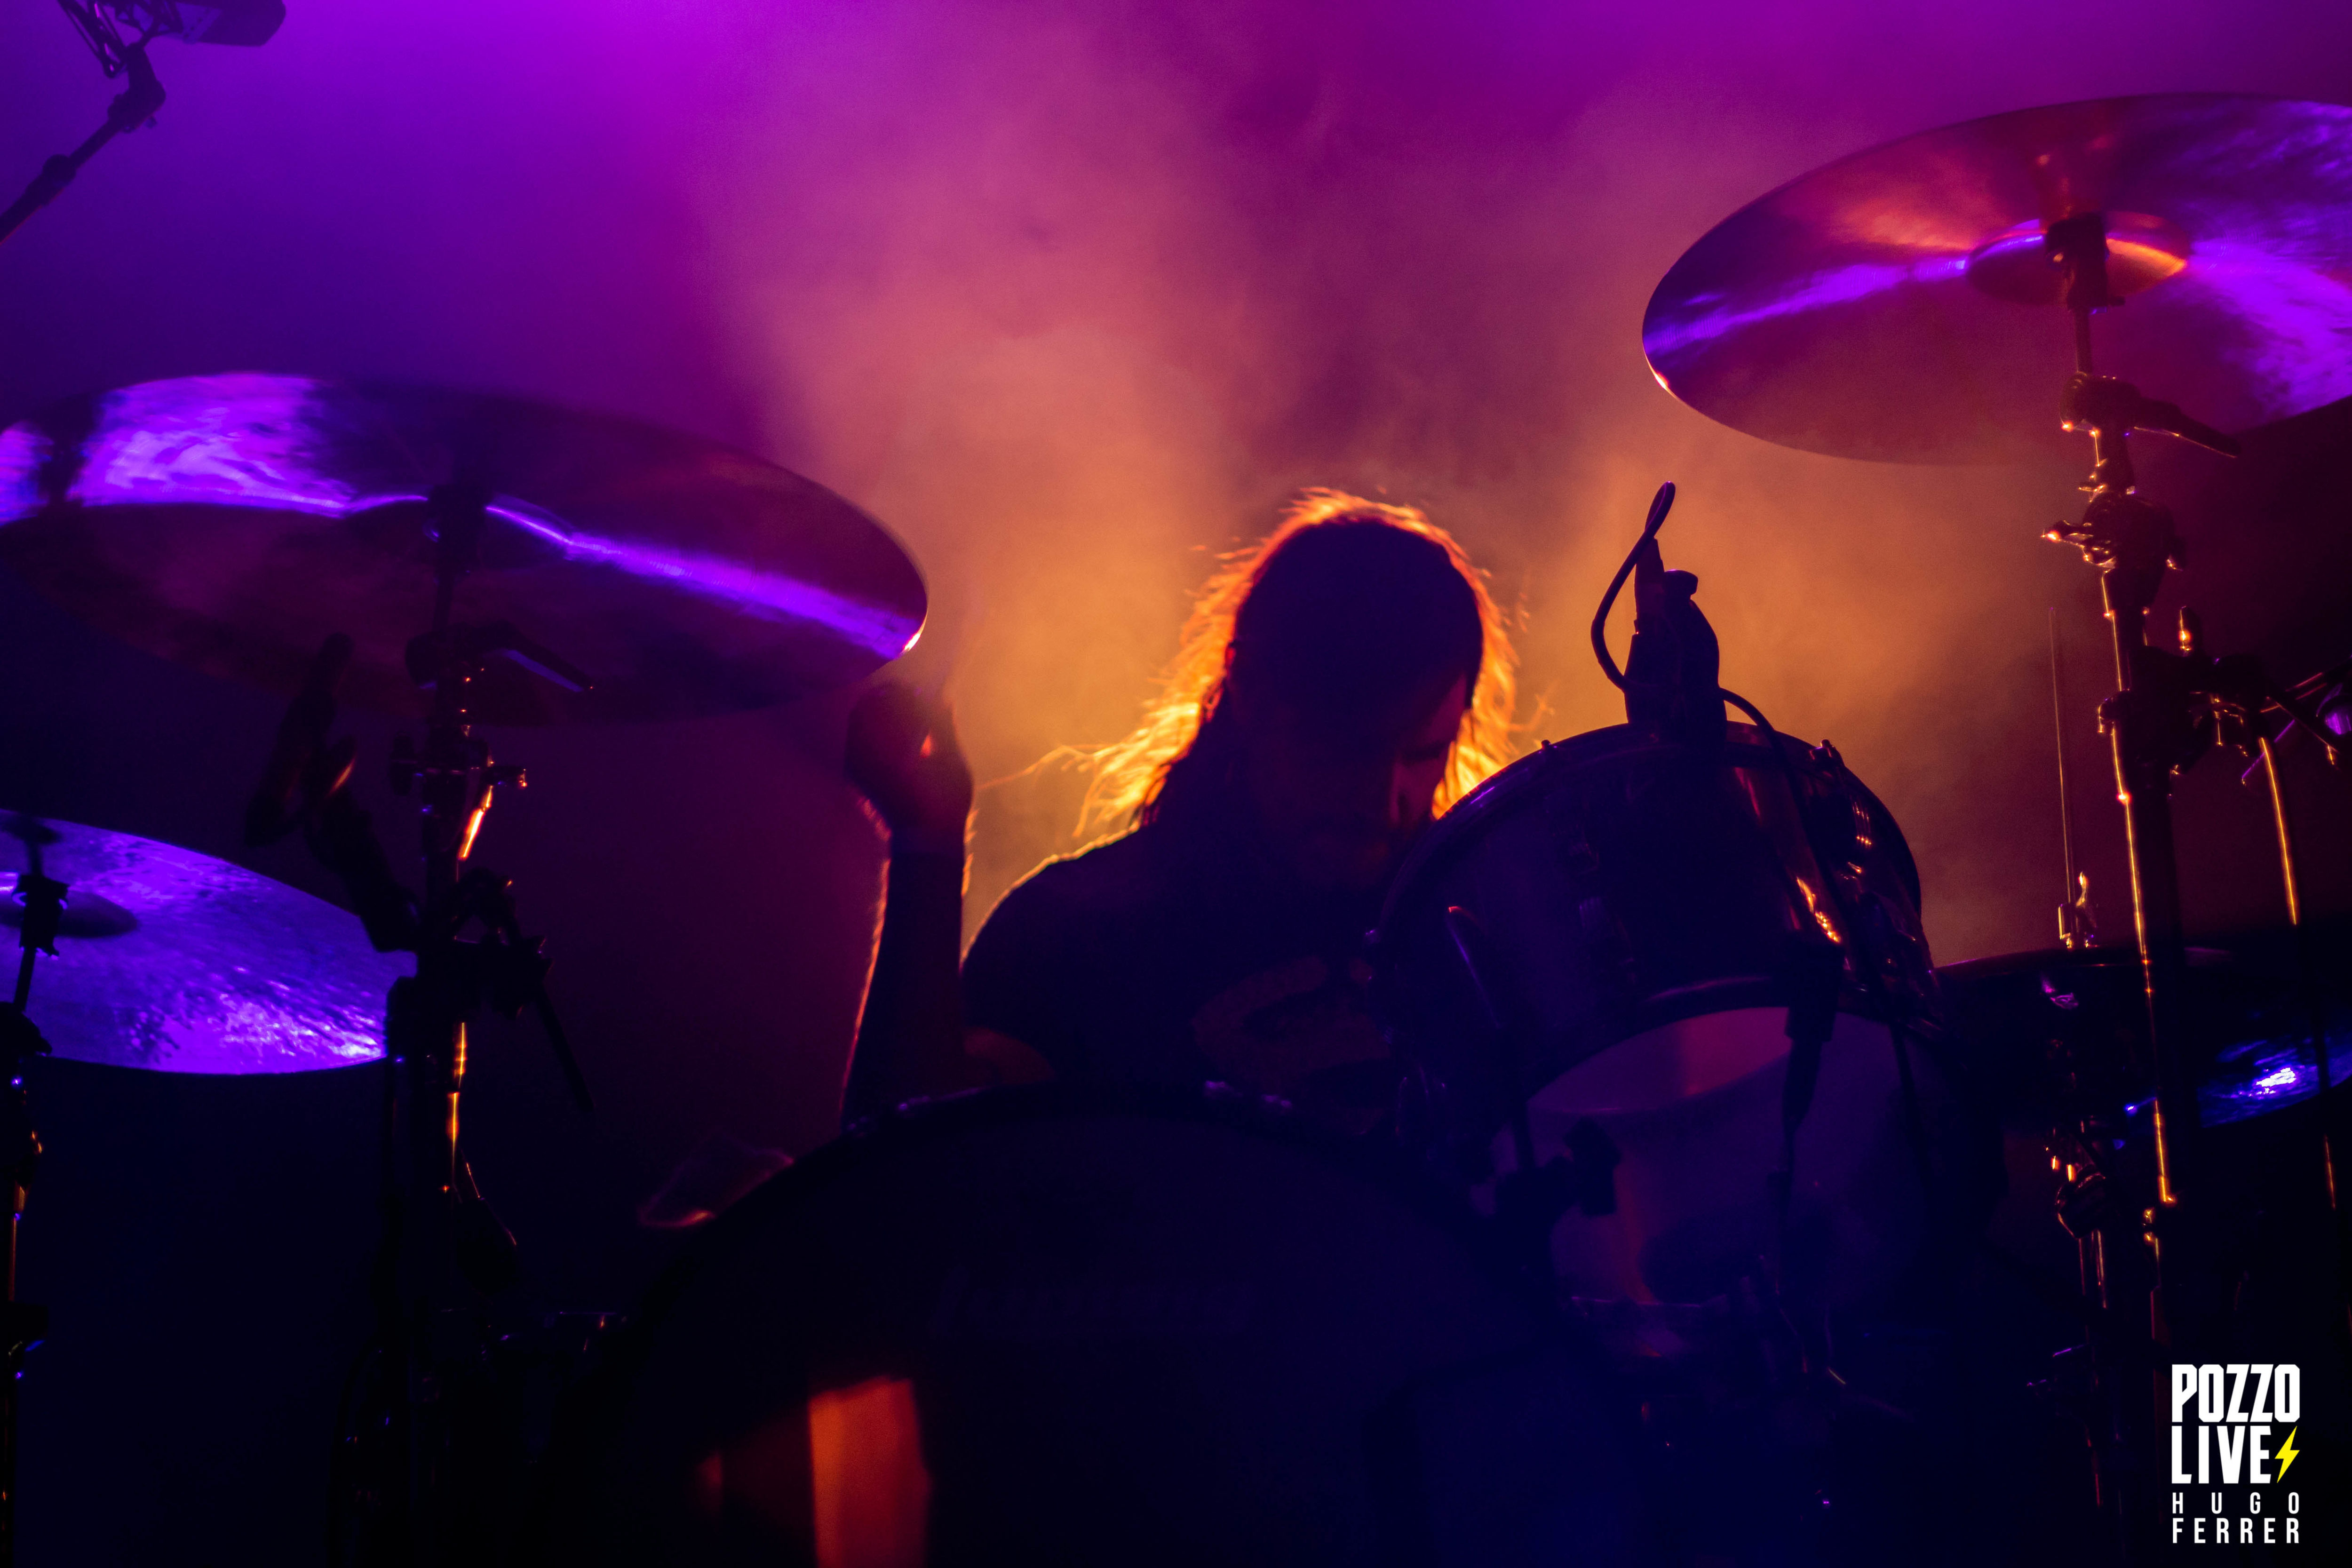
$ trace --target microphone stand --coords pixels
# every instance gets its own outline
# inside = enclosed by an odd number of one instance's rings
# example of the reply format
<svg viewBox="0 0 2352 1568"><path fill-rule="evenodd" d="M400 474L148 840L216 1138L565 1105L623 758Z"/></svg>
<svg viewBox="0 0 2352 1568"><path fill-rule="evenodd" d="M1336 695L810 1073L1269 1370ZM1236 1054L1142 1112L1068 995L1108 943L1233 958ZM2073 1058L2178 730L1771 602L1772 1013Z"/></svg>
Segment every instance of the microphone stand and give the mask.
<svg viewBox="0 0 2352 1568"><path fill-rule="evenodd" d="M48 158L21 196L0 216L0 243L68 187L80 169L117 135L126 133L151 121L166 99L142 45L122 51L128 79L125 89L110 104L104 124L71 153Z"/></svg>

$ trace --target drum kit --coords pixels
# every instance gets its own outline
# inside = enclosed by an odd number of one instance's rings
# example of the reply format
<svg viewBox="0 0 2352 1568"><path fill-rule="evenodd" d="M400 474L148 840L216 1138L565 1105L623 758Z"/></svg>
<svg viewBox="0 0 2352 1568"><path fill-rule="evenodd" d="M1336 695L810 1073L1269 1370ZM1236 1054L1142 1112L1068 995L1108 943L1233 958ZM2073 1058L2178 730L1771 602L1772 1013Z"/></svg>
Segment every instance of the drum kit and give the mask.
<svg viewBox="0 0 2352 1568"><path fill-rule="evenodd" d="M378 1063L387 1080L376 1325L336 1441L336 1560L373 1564L520 1562L1924 1562L1968 1552L1933 1482L1968 1429L1963 1306L1986 1266L2023 1279L2076 1328L2033 1410L2078 1422L2095 1560L2140 1561L2159 1537L2156 1363L2228 1359L2262 1279L2242 1234L2284 1224L2324 1254L2276 1321L2323 1325L2303 1359L2342 1362L2346 1221L2334 1198L2340 1078L2352 1062L2300 889L2273 742L2291 725L2336 760L2352 720L2342 668L2285 685L2243 657L2150 641L2146 616L2179 548L2168 512L2136 488L2128 437L2153 431L2229 453L2239 431L2352 395L2352 108L2175 94L2028 110L1914 136L1824 167L1751 203L1695 244L1655 290L1643 339L1661 384L1702 413L1769 441L1846 458L1923 463L2031 459L2084 432L2095 458L2084 515L2051 531L2100 572L2119 679L2101 713L2126 811L2137 947L2098 946L2070 858L2059 948L1936 968L1923 931L1921 878L1893 816L1828 744L1801 744L1718 684L1716 639L1658 547L1669 486L1594 619L1594 646L1630 719L1521 758L1436 822L1400 869L1371 941L1373 1005L1409 1072L1392 1140L1347 1141L1253 1098L1034 1086L899 1108L780 1173L704 1226L628 1321L576 1332L563 1413L526 1466L495 1390L487 1304L513 1283L513 1243L476 1194L459 1139L468 1027L487 1011L537 1016L580 1107L591 1105L510 887L472 857L485 813L521 771L494 761L486 729L642 721L754 710L856 681L913 645L926 605L914 565L870 518L815 485L745 454L632 421L485 395L251 374L158 381L68 402L0 430L0 562L83 621L151 653L291 699L244 826L253 845L299 833L346 888L352 916L238 868L131 836L15 815L1 910L23 950L7 1031L11 1205L0 1542L11 1538L16 1380L44 1321L15 1295L16 1229L38 1155L23 1064L41 1050L140 1070L253 1074ZM2184 944L2169 780L2219 743L2268 759L2297 951L2282 968ZM423 723L384 763L420 822L421 887L407 887L350 792L356 747L330 734L341 701ZM2040 1161L2079 1272L2054 1279L1991 1218L2021 1148ZM1622 671L1602 634L1630 578L1638 630Z"/></svg>
<svg viewBox="0 0 2352 1568"><path fill-rule="evenodd" d="M475 839L499 790L527 780L494 758L482 727L673 719L763 707L857 679L910 646L924 616L921 581L897 544L850 504L770 463L650 426L488 396L243 374L152 383L61 404L0 431L0 555L37 589L85 620L149 652L293 695L242 826L255 846L299 832L342 882L357 919L247 871L163 845L18 816L10 825L26 855L12 889L22 947L10 1048L173 1072L278 1072L386 1059L385 1195L374 1333L341 1445L340 1527L363 1559L455 1561L451 1537L484 1506L450 1455L479 1451L459 1372L486 1354L487 1325L470 1308L513 1282L515 1245L476 1193L458 1138L469 1022L534 1011L582 1109L592 1100L545 987L541 944L522 931L510 886L473 859ZM340 700L424 721L423 745L395 744L385 762L392 788L419 805L422 890L405 886L350 789L356 746L330 738ZM16 1072L19 1205L37 1150ZM43 1331L37 1312L15 1310L12 1354Z"/></svg>

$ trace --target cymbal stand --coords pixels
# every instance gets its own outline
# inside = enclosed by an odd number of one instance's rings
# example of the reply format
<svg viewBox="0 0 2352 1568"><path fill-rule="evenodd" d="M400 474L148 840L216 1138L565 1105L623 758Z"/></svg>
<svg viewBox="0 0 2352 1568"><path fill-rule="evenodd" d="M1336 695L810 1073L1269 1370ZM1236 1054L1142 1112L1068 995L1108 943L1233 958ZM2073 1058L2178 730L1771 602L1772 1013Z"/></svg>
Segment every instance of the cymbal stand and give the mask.
<svg viewBox="0 0 2352 1568"><path fill-rule="evenodd" d="M2064 428L2089 432L2095 456L2084 517L2053 529L2047 537L2076 546L2101 574L2105 610L2114 641L2117 691L2101 706L2102 730L2108 735L2122 803L2147 1006L2147 1048L2155 1077L2156 1204L2147 1215L2160 1266L2170 1239L2176 1266L2164 1269L2166 1321L2186 1348L2210 1342L2219 1327L2220 1295L2203 1251L2182 1229L2201 1194L2195 1074L2184 1021L2185 942L2169 793L2171 776L2192 763L2216 739L2211 705L2241 694L2217 690L2210 666L2193 647L2193 622L2185 616L2179 653L2149 646L2145 621L2167 571L2179 563L2181 548L2169 511L2138 493L2126 437L2133 428L2164 430L2234 456L2235 442L2093 367L2091 312L2118 302L2107 287L2104 216L2091 212L2051 224L2045 244L2067 275L2066 301L2074 320L2076 371L2063 398Z"/></svg>
<svg viewBox="0 0 2352 1568"><path fill-rule="evenodd" d="M299 753L310 803L304 815L314 851L344 879L376 947L416 952L416 974L395 983L388 1007L385 1220L376 1274L379 1445L348 1435L331 1548L373 1568L489 1562L492 1500L449 1458L468 1435L449 1394L482 1357L478 1300L512 1284L519 1274L514 1240L481 1201L459 1147L468 1022L487 1005L510 1017L531 1006L541 1023L579 1109L593 1109L587 1087L543 984L548 966L539 941L522 934L507 880L468 862L498 786L525 787L523 769L496 763L473 724L468 696L488 658L502 656L572 689L586 689L590 678L508 625L460 626L452 617L457 584L477 562L488 497L477 489L452 483L428 498L436 579L433 627L406 647L407 670L433 697L423 749L396 742L388 768L394 793L417 795L425 885L421 902L399 887L367 820L344 789L352 767L352 743L324 744L332 703L320 699L349 655L349 639L331 638L282 728L274 774L289 753Z"/></svg>
<svg viewBox="0 0 2352 1568"><path fill-rule="evenodd" d="M16 895L23 902L19 965L10 1003L0 1010L0 1049L7 1073L5 1098L0 1098L0 1169L8 1183L4 1258L0 1264L0 1568L11 1568L16 1561L15 1508L16 1487L18 1389L27 1352L47 1331L47 1310L17 1300L19 1227L42 1148L31 1121L25 1082L26 1060L49 1052L48 1045L26 1016L37 953L57 956L56 942L66 903L67 886L44 875L40 848L56 835L29 817L18 816L5 829L26 845L26 868L18 880Z"/></svg>
<svg viewBox="0 0 2352 1568"><path fill-rule="evenodd" d="M2251 748L2255 716L2280 695L2251 656L2209 657L2193 611L2181 611L2178 652L2149 644L2146 618L2168 571L2179 563L2182 548L2168 510L2138 493L2127 441L2131 430L2165 432L2228 456L2240 450L2231 438L2094 367L2090 315L2120 301L2109 290L2104 216L2095 211L2049 224L2044 246L2066 276L2064 300L2074 318L2076 368L2063 402L2064 429L2089 433L2095 454L2083 518L2056 525L2045 537L2075 546L2099 573L2115 651L2117 691L2100 707L2123 805L2147 1024L2139 1074L2155 1078L2153 1204L2112 1203L2097 1250L2108 1306L2137 1291L2126 1224L2137 1209L2152 1256L2151 1330L2180 1360L2218 1360L2231 1300L2223 1217L2213 1211L2202 1167L2197 1070L2184 1014L2186 952L2169 781L2219 742ZM2114 1500L2127 1558L2138 1555L2158 1517L2133 1474L2141 1456L2155 1451L2152 1369L2105 1334L2094 1336L2096 1378L2106 1410L2100 1466L2117 1474ZM2085 1149L2099 1143L2098 1130L2087 1122L2074 1132ZM2307 714L2294 715L2327 740Z"/></svg>
<svg viewBox="0 0 2352 1568"><path fill-rule="evenodd" d="M2126 384L2095 373L2090 314L2119 302L2108 289L2104 216L2095 212L2049 225L2044 245L2067 275L2065 300L2074 323L2075 372L2063 397L2064 428L2090 432L2095 460L2083 519L2053 528L2047 537L2076 546L2101 574L2104 605L2114 642L2117 690L2100 709L2126 814L2126 842L2147 1010L2147 1048L2155 1068L2156 1204L2143 1210L2149 1242L2157 1248L2152 1314L2170 1327L2183 1354L2217 1342L2222 1300L2210 1255L2182 1225L2182 1197L2202 1194L2193 1167L2199 1111L2182 1009L2186 957L2169 795L2169 777L2199 754L2189 688L2177 658L2147 645L2145 620L2167 571L2179 563L2180 546L2169 511L2137 493L2126 437L2133 426L2163 428L2163 413ZM2153 1542L2155 1500L2142 1457L2155 1451L2152 1371L2107 1332L2094 1332L2091 1344L2096 1397L2094 1444L2101 1506L2110 1511L2122 1562L2139 1560ZM2126 1227L2138 1204L2126 1202L2097 1216L2096 1283L2111 1312L2137 1281ZM2235 451L2234 443L2198 426L2220 450ZM2074 1131L2086 1147L2097 1140L2088 1122ZM2189 424L2175 408L2170 426Z"/></svg>
<svg viewBox="0 0 2352 1568"><path fill-rule="evenodd" d="M533 1003L582 1110L593 1102L543 985L547 964L537 942L521 938L506 881L467 863L498 785L526 786L522 769L497 763L471 723L468 695L488 658L504 654L572 689L585 689L589 678L506 626L469 627L452 622L457 584L477 563L488 496L459 481L438 488L430 499L436 574L433 628L405 649L409 675L434 695L422 752L397 746L390 762L394 788L418 795L425 885L415 1006L409 1010L395 1049L404 1067L399 1153L408 1163L402 1187L417 1225L409 1284L410 1501L417 1563L487 1562L490 1542L467 1537L488 1522L480 1500L446 1465L453 1447L464 1437L444 1395L446 1377L481 1348L460 1329L442 1309L467 1298L458 1280L487 1296L513 1282L517 1270L513 1241L476 1194L459 1146L460 1104L467 1063L468 1020L486 1002L510 1015ZM478 921L486 930L480 941L461 941L460 931Z"/></svg>

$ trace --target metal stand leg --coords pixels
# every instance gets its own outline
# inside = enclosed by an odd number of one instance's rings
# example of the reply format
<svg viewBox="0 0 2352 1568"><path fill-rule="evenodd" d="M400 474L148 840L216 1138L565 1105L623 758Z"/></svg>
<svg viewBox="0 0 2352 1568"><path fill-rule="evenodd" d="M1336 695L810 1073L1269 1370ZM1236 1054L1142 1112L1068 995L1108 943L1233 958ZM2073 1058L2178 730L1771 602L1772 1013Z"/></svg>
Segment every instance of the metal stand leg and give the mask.
<svg viewBox="0 0 2352 1568"><path fill-rule="evenodd" d="M2336 1244L2339 1324L2352 1340L2352 1220L2339 1201L2334 1139L2325 1110L2332 1083L2326 1004L2318 985L2315 954L2302 917L2299 867L2276 751L2270 738L2263 737L2260 747L2273 812L2284 896L2294 941L2297 976L2306 1009L2316 1072L2317 1097L2323 1110L2320 1124L2320 1149L2326 1201Z"/></svg>
<svg viewBox="0 0 2352 1568"><path fill-rule="evenodd" d="M24 905L19 965L10 1002L0 1007L0 1065L6 1072L5 1090L0 1090L0 1173L8 1184L4 1258L0 1258L0 1568L13 1568L16 1555L16 1509L18 1444L18 1389L27 1352L47 1331L47 1310L18 1300L19 1229L42 1149L31 1121L24 1073L28 1060L49 1052L47 1044L26 1016L37 953L54 955L68 889L43 874L41 847L55 840L54 833L28 817L18 816L5 829L24 844L27 864L16 889Z"/></svg>

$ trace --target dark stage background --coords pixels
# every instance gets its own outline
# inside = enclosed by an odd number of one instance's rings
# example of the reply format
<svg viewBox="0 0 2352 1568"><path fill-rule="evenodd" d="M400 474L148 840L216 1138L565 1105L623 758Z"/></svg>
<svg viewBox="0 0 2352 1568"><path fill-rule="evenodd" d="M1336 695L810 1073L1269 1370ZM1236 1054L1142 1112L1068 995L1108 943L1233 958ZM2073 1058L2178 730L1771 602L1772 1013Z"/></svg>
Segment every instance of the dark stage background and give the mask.
<svg viewBox="0 0 2352 1568"><path fill-rule="evenodd" d="M1212 553L1254 536L1296 488L1332 484L1423 504L1460 535L1523 616L1530 735L1563 736L1618 717L1583 644L1590 608L1661 479L1683 487L1666 553L1701 575L1731 683L1801 735L1832 738L1899 816L1921 860L1935 950L1946 961L2047 944L2061 883L2043 613L2063 611L2077 821L2108 931L2129 930L2120 826L2089 715L2107 670L2091 573L2038 532L2079 504L2076 468L1932 470L1841 461L1769 447L1680 407L1647 374L1637 333L1648 291L1687 244L1753 195L1846 152L1944 122L2052 100L2194 89L2352 101L2352 12L2336 4L1597 5L1497 0L1124 4L292 0L282 35L260 51L157 46L161 124L119 142L0 253L0 420L72 391L231 367L455 383L625 412L744 446L864 504L904 540L929 578L935 614L908 670L948 686L983 780L968 929L1014 878L1073 843L1078 781L1038 761L1057 745L1110 740L1132 719ZM846 693L779 711L669 727L499 736L533 787L500 799L479 855L514 876L604 1108L583 1122L530 1031L493 1032L469 1081L467 1142L484 1187L524 1242L531 1295L550 1306L623 1306L668 1246L633 1210L709 1131L799 1152L826 1139L870 946L880 848L837 773ZM191 1081L54 1065L34 1085L52 1153L26 1224L26 1288L58 1321L26 1383L26 1562L276 1563L316 1552L332 1387L363 1326L359 1284L372 1231L374 1079L361 1071L269 1081ZM299 847L243 851L237 812L279 705L116 647L0 581L0 803L192 846L331 896ZM2211 641L2298 677L2352 647L2351 413L2336 406L2257 434L2239 463L2144 441L2143 482L2179 511L2191 552L2167 597L2201 608ZM53 6L17 0L0 17L0 176L7 191L99 123L111 90ZM2185 782L2180 812L2191 925L2210 933L2282 918L2264 799L2217 757ZM2288 752L2317 909L2352 908L2352 783ZM394 726L356 715L368 800L389 821L379 764ZM2050 383L2018 391L2054 404L2067 342L2053 319Z"/></svg>

